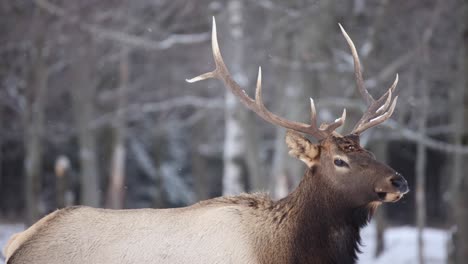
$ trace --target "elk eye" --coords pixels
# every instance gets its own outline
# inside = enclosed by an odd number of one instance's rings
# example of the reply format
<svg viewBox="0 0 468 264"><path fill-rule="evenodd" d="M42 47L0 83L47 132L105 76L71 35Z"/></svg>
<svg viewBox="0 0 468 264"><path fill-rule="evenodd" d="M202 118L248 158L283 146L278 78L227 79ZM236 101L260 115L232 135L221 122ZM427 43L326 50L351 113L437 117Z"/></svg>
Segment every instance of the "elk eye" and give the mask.
<svg viewBox="0 0 468 264"><path fill-rule="evenodd" d="M335 165L339 167L348 167L348 164L344 161L341 159L335 159L334 162Z"/></svg>

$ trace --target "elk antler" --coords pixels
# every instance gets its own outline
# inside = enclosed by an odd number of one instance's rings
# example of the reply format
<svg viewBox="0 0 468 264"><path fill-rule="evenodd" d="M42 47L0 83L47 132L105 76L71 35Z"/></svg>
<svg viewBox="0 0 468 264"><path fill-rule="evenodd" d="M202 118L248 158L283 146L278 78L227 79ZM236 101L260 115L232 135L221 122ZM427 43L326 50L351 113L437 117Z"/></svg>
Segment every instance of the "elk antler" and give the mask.
<svg viewBox="0 0 468 264"><path fill-rule="evenodd" d="M398 96L392 97L398 82L398 74L397 74L394 82L387 91L376 101L369 93L365 87L359 58L354 43L341 25L339 24L341 30L350 48L353 57L356 82L356 84L361 95L369 106L367 110L352 130L351 134L360 134L364 131L385 121L391 116L395 108L397 102Z"/></svg>
<svg viewBox="0 0 468 264"><path fill-rule="evenodd" d="M259 67L255 96L255 100L249 97L246 92L242 89L238 83L233 80L222 58L218 43L215 18L213 16L212 37L212 50L216 67L213 71L205 73L191 79L187 79L186 81L191 83L207 79L214 78L223 81L225 85L234 95L238 97L243 104L248 108L253 111L267 122L300 132L308 134L320 140L325 138L332 134L334 130L343 125L346 117L346 110L344 109L342 116L331 123L323 124L318 128L316 118L316 112L314 102L312 98L310 98L311 106L311 123L309 124L301 123L287 120L270 112L264 105L261 92L262 88L261 83L261 67Z"/></svg>

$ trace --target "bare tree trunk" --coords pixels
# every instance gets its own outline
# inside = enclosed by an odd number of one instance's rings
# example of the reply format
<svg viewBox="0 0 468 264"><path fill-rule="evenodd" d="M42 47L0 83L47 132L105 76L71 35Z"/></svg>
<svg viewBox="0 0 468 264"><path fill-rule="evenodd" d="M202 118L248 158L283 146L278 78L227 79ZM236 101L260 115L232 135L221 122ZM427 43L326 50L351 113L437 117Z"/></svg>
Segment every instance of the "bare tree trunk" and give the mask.
<svg viewBox="0 0 468 264"><path fill-rule="evenodd" d="M386 226L385 211L385 207L381 206L376 212L375 216L374 216L373 220L376 224L376 246L374 256L377 257L383 252L385 248L385 244L384 235ZM382 161L384 163L388 164L388 157L387 152L388 142L384 141L377 142L373 142L371 147L373 152L378 160Z"/></svg>
<svg viewBox="0 0 468 264"><path fill-rule="evenodd" d="M286 149L285 141L286 130L281 127L276 127L275 149L271 174L274 177L270 189L274 197L278 199L283 197L288 194L292 187L295 180L293 176L297 177L303 167L302 163L290 158ZM298 68L289 67L285 69L284 80L284 94L281 94L278 103L280 109L278 111L286 118L291 120L304 121L307 117L302 110L306 109L304 105L306 96L304 80L301 64ZM295 61L299 63L302 62L300 56L301 50L298 46L301 38L300 34L305 34L304 32L288 31L280 38L279 44L281 45L280 49L285 51L283 55L291 64Z"/></svg>
<svg viewBox="0 0 468 264"><path fill-rule="evenodd" d="M418 262L421 264L425 264L424 253L424 240L423 233L426 222L426 175L427 149L425 145L418 141L417 147L416 168L415 167L416 177L416 218L418 230ZM433 35L434 29L440 18L441 11L443 6L443 1L439 0L433 11L433 13L429 24L424 31L422 36L419 50L421 53L419 58L418 69L424 69L431 66L430 57L430 41ZM419 111L417 115L417 125L418 133L426 136L429 107L429 86L428 81L429 77L424 71L419 74L422 77L420 83L416 84L421 92L419 95Z"/></svg>
<svg viewBox="0 0 468 264"><path fill-rule="evenodd" d="M417 147L416 160L416 213L418 232L418 260L420 264L424 264L424 242L423 233L426 222L426 199L425 195L426 183L425 175L426 159L426 148L424 144L418 143ZM426 92L423 92L423 105L419 116L418 125L418 132L423 135L427 134L426 133L427 107L427 96ZM424 84L422 88L425 91L427 88Z"/></svg>
<svg viewBox="0 0 468 264"><path fill-rule="evenodd" d="M451 205L453 213L454 221L456 225L454 237L452 239L453 246L449 256L449 263L457 264L466 263L468 256L468 176L465 172L468 167L466 164L467 158L459 154L455 154L454 159L454 169L452 182L450 190L451 195ZM464 1L462 16L463 26L460 34L463 42L461 51L460 62L460 80L462 84L457 90L455 97L453 123L457 126L455 132L455 144L462 145L463 141L467 139L468 124L465 119L468 115L468 94L465 89L468 89L468 81L467 77L468 71L468 3Z"/></svg>
<svg viewBox="0 0 468 264"><path fill-rule="evenodd" d="M4 138L0 137L0 191L4 192L3 191L3 187L2 189L4 177L3 170L3 139ZM4 121L2 120L5 120L3 114L3 109L4 108L0 107L0 119L2 124L1 124L3 127Z"/></svg>
<svg viewBox="0 0 468 264"><path fill-rule="evenodd" d="M326 12L331 14L328 16L316 16L312 15L304 19L305 24L300 31L288 29L282 31L283 35L279 42L280 49L285 51L283 55L290 67L285 67L285 76L277 76L280 78L285 78L284 87L281 87L281 93L277 104L280 106L278 111L283 116L290 120L305 122L309 119L310 107L308 97L317 97L320 86L320 70L312 71L306 71L303 65L309 62L317 63L329 60L327 49L327 41L325 37L329 34L332 23L333 11L333 1L317 2L318 6L315 12ZM274 179L271 184L270 188L275 198L281 198L281 196L286 194L300 181L305 169L303 163L289 157L286 150L284 141L286 130L278 127L276 130L275 149L271 174ZM293 1L289 3L292 7L299 9L306 7L302 1ZM310 58L310 54L317 55ZM283 82L278 79L277 83ZM293 64L298 67L292 67Z"/></svg>
<svg viewBox="0 0 468 264"><path fill-rule="evenodd" d="M218 196L222 191L221 185L222 179L219 172L223 166L222 161L219 157L219 153L201 153L201 145L204 143L207 132L211 129L207 118L203 118L192 127L192 140L190 141L191 147L192 167L193 187L196 194L196 200L203 200L211 198L214 196Z"/></svg>
<svg viewBox="0 0 468 264"><path fill-rule="evenodd" d="M70 177L69 173L70 169L70 162L68 157L62 155L57 158L55 162L55 167L54 167L56 179L56 208L63 208L72 204L72 201L67 196L69 192L69 184Z"/></svg>
<svg viewBox="0 0 468 264"><path fill-rule="evenodd" d="M223 194L227 195L238 194L246 190L245 181L243 177L244 170L245 140L246 136L242 126L242 116L246 114L242 106L235 96L227 90L225 98L226 102L225 117L226 126L225 131L224 156L223 190ZM243 40L244 36L243 27L243 19L242 15L243 11L243 1L239 0L230 0L227 8L231 40L235 44L230 47L230 63L233 76L243 88L247 83L247 79L244 70L244 51Z"/></svg>
<svg viewBox="0 0 468 264"><path fill-rule="evenodd" d="M464 163L465 159L461 153L454 153L453 158L453 169L451 183L448 193L450 196L450 204L451 208L450 212L452 212L451 219L455 225L464 224L459 222L459 220L457 212L462 204L458 205L460 198L459 189L463 181L465 164ZM460 146L463 144L463 139L465 132L464 128L465 124L464 117L465 107L463 103L464 91L466 84L464 77L460 77L460 79L463 83L459 87L457 92L453 94L452 105L454 106L453 111L452 122L456 127L454 133L453 144ZM461 262L457 262L458 252L460 248L458 240L457 240L459 229L455 228L452 228L451 238L448 244L448 254L447 258L449 264L456 264ZM466 70L460 70L466 73ZM467 66L461 66L465 68Z"/></svg>
<svg viewBox="0 0 468 264"><path fill-rule="evenodd" d="M76 32L72 46L75 54L70 71L71 86L70 86L73 103L73 109L78 132L80 165L80 182L81 188L80 203L84 205L96 207L100 206L99 178L96 151L96 131L91 128L91 122L94 118L94 102L96 85L92 71L94 58L92 53L93 47L91 47L90 40L82 36L83 32Z"/></svg>
<svg viewBox="0 0 468 264"><path fill-rule="evenodd" d="M456 232L456 241L455 245L456 263L458 264L465 263L468 258L468 203L467 205L468 197L468 178L465 174L460 185L455 195L455 204L456 208L455 212ZM468 109L465 102L465 112ZM466 163L464 165L466 168Z"/></svg>
<svg viewBox="0 0 468 264"><path fill-rule="evenodd" d="M42 140L44 135L45 123L45 106L47 95L47 68L44 56L44 40L41 36L37 36L35 45L36 51L30 81L28 85L28 106L25 110L24 122L25 132L24 138L26 153L24 162L25 176L26 212L26 224L30 225L38 219L40 214L38 210L38 202L40 199L40 193L43 147Z"/></svg>
<svg viewBox="0 0 468 264"><path fill-rule="evenodd" d="M120 209L124 207L124 193L126 149L125 145L126 131L126 127L125 108L127 104L127 94L129 82L129 52L126 48L122 48L120 66L120 85L118 93L118 103L116 108L117 114L114 123L115 138L114 139L114 146L111 163L111 174L109 179L107 207L114 209Z"/></svg>
<svg viewBox="0 0 468 264"><path fill-rule="evenodd" d="M190 155L192 156L192 170L194 190L196 194L196 200L204 200L210 198L210 191L212 183L210 182L209 175L207 168L206 159L199 151L200 146L200 142L202 142L201 137L207 132L203 129L207 127L206 119L202 119L195 124L192 129L192 139L190 143L191 147L190 146L191 151Z"/></svg>
<svg viewBox="0 0 468 264"><path fill-rule="evenodd" d="M454 263L460 264L465 263L468 255L468 248L467 243L468 229L467 225L468 217L468 207L466 202L468 199L467 191L468 189L468 184L464 183L467 181L465 176L463 187L462 187L464 191L458 191L457 194L456 204L457 204L456 218L455 218L457 225L456 242L455 246L456 258L456 262Z"/></svg>
<svg viewBox="0 0 468 264"><path fill-rule="evenodd" d="M373 218L376 224L376 245L374 255L375 258L379 257L383 252L385 249L385 235L386 223L385 208L381 206L376 212Z"/></svg>
<svg viewBox="0 0 468 264"><path fill-rule="evenodd" d="M295 159L290 158L286 149L284 140L287 130L281 127L276 127L276 144L274 161L274 165L272 174L275 178L274 184L279 186L274 187L274 191L283 193L281 195L287 195L303 174L304 168L303 164ZM287 79L285 90L285 94L281 101L284 115L287 119L302 121L307 120L307 106L305 105L308 101L303 98L307 98L304 80L304 73L302 70L290 69ZM288 43L291 47L287 49L295 53L299 48L294 44L300 42L300 37L293 33L297 36L289 35L291 38ZM297 54L291 54L290 61L296 61L300 60ZM278 192L273 195L277 198L282 198Z"/></svg>
<svg viewBox="0 0 468 264"><path fill-rule="evenodd" d="M468 57L466 54L468 43L467 39L464 39L464 46L461 57L459 78L461 83L453 95L451 104L453 107L452 123L456 126L454 133L453 143L459 146L463 145L463 138L466 132L465 125L465 111L468 111L468 105L463 102L465 95L466 97L464 90L467 85L466 77L464 75L468 70ZM457 226L463 225L463 203L459 204L463 199L462 195L463 191L462 184L464 181L464 170L465 166L464 161L466 158L460 153L455 153L453 156L453 171L450 188L449 189L451 210L452 214L452 219ZM463 248L463 243L461 245L457 235L460 230L459 228L454 228L451 241L449 241L448 256L448 263L453 264L462 263L462 261L457 261L458 257L462 259L467 259L468 255L459 255L459 251ZM463 242L468 243L468 241Z"/></svg>
<svg viewBox="0 0 468 264"><path fill-rule="evenodd" d="M426 187L426 164L427 156L426 152L427 150L425 145L419 142L417 145L416 154L415 172L416 174L415 180L416 180L415 196L416 208L416 223L418 231L417 239L418 247L418 263L423 264L424 262L424 242L423 233L426 222L426 197L425 193ZM417 125L418 133L425 136L427 128L426 127L428 115L428 102L429 104L427 80L423 79L428 77L423 75L423 78L418 85L415 80L416 78L415 71L412 78L413 85L419 87L420 94L419 95L419 106L417 116ZM422 61L419 65L425 65Z"/></svg>
<svg viewBox="0 0 468 264"><path fill-rule="evenodd" d="M188 180L191 167L190 160L189 145L188 141L190 140L187 135L187 131L180 129L179 121L175 120L167 121L166 128L166 133L165 140L167 145L166 154L165 152L166 157L160 164L161 177L167 199L172 205L182 206L194 203L196 196L191 184Z"/></svg>
<svg viewBox="0 0 468 264"><path fill-rule="evenodd" d="M258 135L254 120L259 118L250 113L247 113L243 122L243 126L246 134L245 139L245 146L246 154L244 158L247 166L248 173L249 191L263 191L268 189L268 176L265 172L262 161L259 155L260 152L259 147L260 140L258 137Z"/></svg>
<svg viewBox="0 0 468 264"><path fill-rule="evenodd" d="M161 208L165 206L163 199L161 173L158 173L158 170L152 159L145 149L143 144L134 137L130 136L129 139L129 149L132 155L135 159L141 169L146 173L150 180L151 185L148 189L149 196L152 197L152 206L157 208Z"/></svg>

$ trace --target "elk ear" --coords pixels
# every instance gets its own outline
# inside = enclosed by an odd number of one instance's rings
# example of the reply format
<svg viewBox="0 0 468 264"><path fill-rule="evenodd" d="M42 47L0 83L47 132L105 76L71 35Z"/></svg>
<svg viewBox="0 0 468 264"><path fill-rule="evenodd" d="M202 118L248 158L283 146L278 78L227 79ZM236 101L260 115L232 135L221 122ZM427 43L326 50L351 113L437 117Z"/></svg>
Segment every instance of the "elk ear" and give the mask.
<svg viewBox="0 0 468 264"><path fill-rule="evenodd" d="M310 168L318 161L319 152L319 147L311 142L306 138L300 134L292 130L288 130L286 136L286 143L289 148L289 155L290 155L299 159L302 161Z"/></svg>

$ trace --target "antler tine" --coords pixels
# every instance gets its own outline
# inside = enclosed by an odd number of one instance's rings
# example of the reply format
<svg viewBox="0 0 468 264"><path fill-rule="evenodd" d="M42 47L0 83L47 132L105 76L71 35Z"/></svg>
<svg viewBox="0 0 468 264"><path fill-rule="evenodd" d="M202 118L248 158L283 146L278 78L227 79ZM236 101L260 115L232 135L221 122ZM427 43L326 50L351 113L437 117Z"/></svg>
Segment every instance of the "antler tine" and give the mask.
<svg viewBox="0 0 468 264"><path fill-rule="evenodd" d="M390 90L380 98L379 99L378 101L385 98L386 95L386 98L385 103L381 106L375 111L376 114L380 114L386 110L390 104L392 99L392 91Z"/></svg>
<svg viewBox="0 0 468 264"><path fill-rule="evenodd" d="M211 41L212 51L215 63L215 68L213 71L205 73L190 79L186 79L187 82L192 83L211 78L218 79L224 82L225 86L235 95L236 95L245 106L254 111L256 105L255 101L248 96L245 92L230 76L231 76L225 64L221 54L218 42L217 35L216 22L213 16L212 25L212 37Z"/></svg>
<svg viewBox="0 0 468 264"><path fill-rule="evenodd" d="M342 116L331 123L322 123L318 129L316 125L317 124L316 111L315 104L313 98L310 98L311 108L311 129L315 130L325 135L325 137L328 135L333 134L336 129L344 124L346 117L346 109L343 110Z"/></svg>
<svg viewBox="0 0 468 264"><path fill-rule="evenodd" d="M359 134L369 128L377 125L383 122L389 118L393 112L396 105L397 99L399 97L392 98L393 94L398 82L398 73L396 76L395 80L388 90L377 100L375 100L365 87L361 66L358 54L354 44L352 40L344 29L340 23L339 25L342 33L346 40L351 51L354 63L354 70L357 86L359 91L369 107L362 117L358 122L351 133L354 134Z"/></svg>
<svg viewBox="0 0 468 264"><path fill-rule="evenodd" d="M365 120L368 122L363 122L359 125L355 127L351 133L352 134L360 134L364 131L385 121L390 118L394 111L398 98L398 96L396 96L393 101L391 105L387 111L381 115L378 116L369 120Z"/></svg>
<svg viewBox="0 0 468 264"><path fill-rule="evenodd" d="M301 132L310 134L320 139L326 136L319 133L318 134L311 130L311 125L290 121L288 121L270 112L265 106L263 102L262 93L262 74L261 67L259 67L257 76L257 80L255 94L255 105L258 107L255 109L251 109L255 112L265 120L272 123Z"/></svg>
<svg viewBox="0 0 468 264"><path fill-rule="evenodd" d="M214 78L218 78L220 68L223 68L227 70L227 68L225 65L221 55L217 38L216 22L214 17L213 16L212 25L212 32L211 41L212 51L215 62L215 68L213 71L205 73L190 79L186 79L187 82L192 83L207 79Z"/></svg>
<svg viewBox="0 0 468 264"><path fill-rule="evenodd" d="M328 123L321 124L320 129L320 130L324 131L329 134L329 133L333 133L337 128L343 125L346 118L346 109L344 109L341 117L335 120L334 122L330 123L326 124Z"/></svg>
<svg viewBox="0 0 468 264"><path fill-rule="evenodd" d="M255 96L255 100L249 97L246 92L242 89L238 83L233 80L223 60L218 43L215 18L213 16L212 41L212 50L216 66L214 70L190 79L185 80L191 83L212 78L222 80L227 88L248 108L256 113L267 122L297 131L311 135L320 140L325 138L332 134L334 130L343 124L345 119L345 111L343 116L331 124L327 125L324 129L320 128L317 128L315 107L312 100L311 103L311 124L306 124L287 120L276 115L269 111L264 105L262 97L262 87L261 83L262 75L260 66L259 68Z"/></svg>
<svg viewBox="0 0 468 264"><path fill-rule="evenodd" d="M352 40L344 29L340 23L339 22L339 26L343 35L345 38L351 51L354 63L354 71L356 80L356 84L360 93L368 105L375 101L373 97L370 94L365 87L364 80L362 75L362 71L359 57L355 46Z"/></svg>
<svg viewBox="0 0 468 264"><path fill-rule="evenodd" d="M317 122L316 117L316 111L315 104L313 98L310 98L311 114L310 118L311 124L312 125L316 126Z"/></svg>
<svg viewBox="0 0 468 264"><path fill-rule="evenodd" d="M395 80L389 89L376 101L372 102L367 111L363 115L356 125L351 133L354 134L359 134L369 128L377 125L381 123L390 118L395 108L398 97L392 98L395 89L398 83L398 75L397 73Z"/></svg>
<svg viewBox="0 0 468 264"><path fill-rule="evenodd" d="M381 104L384 99L387 98L386 101L388 101L391 99L392 95L394 92L399 80L399 76L397 73L395 79L393 83L387 91L377 100L377 104ZM378 109L385 108L385 109L389 106L387 105L388 106L383 106Z"/></svg>

